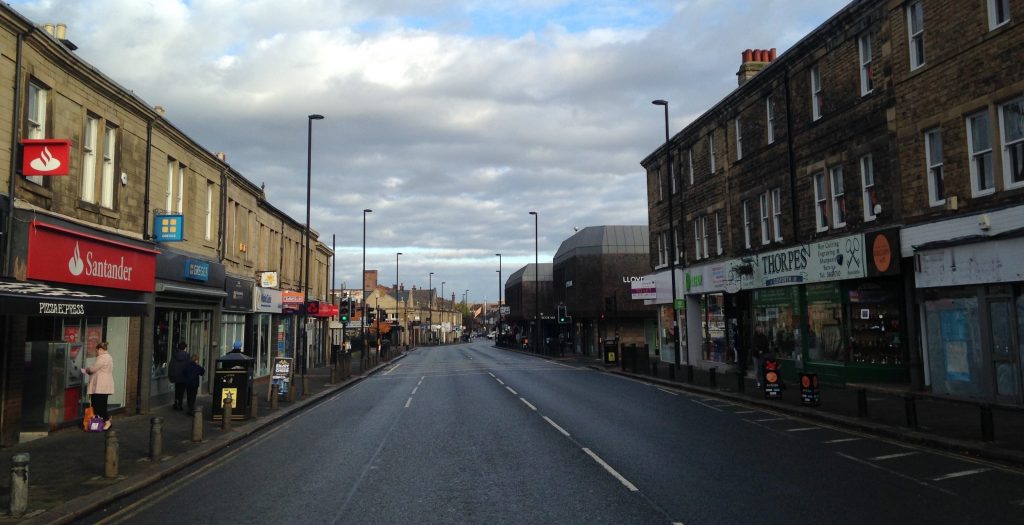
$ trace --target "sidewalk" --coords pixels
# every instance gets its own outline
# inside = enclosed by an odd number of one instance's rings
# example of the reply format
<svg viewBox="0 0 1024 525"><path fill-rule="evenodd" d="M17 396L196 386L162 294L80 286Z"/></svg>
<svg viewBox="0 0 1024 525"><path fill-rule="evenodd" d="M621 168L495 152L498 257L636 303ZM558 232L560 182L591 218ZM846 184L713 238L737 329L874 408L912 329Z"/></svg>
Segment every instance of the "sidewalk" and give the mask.
<svg viewBox="0 0 1024 525"><path fill-rule="evenodd" d="M257 418L233 422L232 431L222 431L222 421L210 421L211 398L208 394L196 401L204 413L203 442L191 442L193 418L182 411L173 410L169 404L154 408L148 415L113 414L113 425L119 445L118 477L110 479L104 478L106 433L85 433L80 427L66 428L39 439L5 449L0 468L4 468L0 489L0 524L66 523L118 498L145 487L213 454L218 451L323 400L333 393L356 383L406 354L399 354L390 361L369 368L363 374L357 354L352 360L352 376L335 384L330 384L331 372L329 367L310 369L306 374L309 385L308 395L303 394L301 374L295 376L296 395L293 402L281 401L277 409L272 411L263 386L256 385L260 395ZM21 519L10 517L10 465L12 456L24 452L30 453L28 511ZM157 461L150 460L151 418L162 417L162 453Z"/></svg>
<svg viewBox="0 0 1024 525"><path fill-rule="evenodd" d="M696 393L732 400L873 434L1018 466L1024 465L1024 410L1004 410L994 406L992 413L994 440L983 441L981 409L974 405L934 400L923 397L916 398L913 407L917 422L917 429L908 427L908 405L899 388L886 389L884 384L867 390L866 417L859 417L858 386L821 385L820 405L815 407L801 405L799 384L787 384L781 399L766 399L761 391L757 390L753 377L744 376L741 384L737 373L717 373L714 387L708 371L694 370L693 382L687 382L681 366L674 381L670 379L669 366L660 362L654 377L650 368L633 372L621 369L619 365L606 366L600 357L576 355L540 356L544 358L573 363L609 373L617 374Z"/></svg>

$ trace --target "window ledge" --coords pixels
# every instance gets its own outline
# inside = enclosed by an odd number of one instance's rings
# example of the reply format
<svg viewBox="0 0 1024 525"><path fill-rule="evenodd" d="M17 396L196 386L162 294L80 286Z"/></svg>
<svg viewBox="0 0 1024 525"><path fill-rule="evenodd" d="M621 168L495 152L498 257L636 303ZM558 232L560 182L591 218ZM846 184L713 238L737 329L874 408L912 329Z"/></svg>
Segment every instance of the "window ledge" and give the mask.
<svg viewBox="0 0 1024 525"><path fill-rule="evenodd" d="M29 192L47 199L53 199L53 190L42 185L29 181L22 175L12 175L18 177L21 181L21 187Z"/></svg>
<svg viewBox="0 0 1024 525"><path fill-rule="evenodd" d="M119 219L120 215L118 211L108 208L100 207L99 212L102 216L114 219Z"/></svg>

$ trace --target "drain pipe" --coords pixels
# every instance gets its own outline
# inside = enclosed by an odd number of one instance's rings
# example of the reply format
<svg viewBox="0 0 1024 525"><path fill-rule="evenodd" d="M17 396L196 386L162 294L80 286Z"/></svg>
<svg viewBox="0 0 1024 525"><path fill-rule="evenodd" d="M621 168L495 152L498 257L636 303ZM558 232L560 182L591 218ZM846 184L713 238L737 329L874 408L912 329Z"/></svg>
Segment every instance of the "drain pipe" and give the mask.
<svg viewBox="0 0 1024 525"><path fill-rule="evenodd" d="M142 334L140 343L142 350L138 364L136 392L136 414L142 414L148 411L148 404L149 390L144 382L149 380L148 370L151 365L151 359L145 357L152 354L152 341L147 345L146 337ZM142 234L143 240L151 240L150 225L151 183L152 171L151 162L153 143L153 136L154 118L147 119L145 167L144 209ZM154 321L155 310L152 304L147 304L147 312L141 321L143 334L152 333Z"/></svg>

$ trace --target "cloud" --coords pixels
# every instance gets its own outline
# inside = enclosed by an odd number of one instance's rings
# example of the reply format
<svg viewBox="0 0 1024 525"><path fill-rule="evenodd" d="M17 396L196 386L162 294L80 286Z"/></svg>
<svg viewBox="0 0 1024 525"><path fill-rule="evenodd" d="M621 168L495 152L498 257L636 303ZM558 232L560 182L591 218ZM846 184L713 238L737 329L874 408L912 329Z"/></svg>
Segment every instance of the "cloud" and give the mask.
<svg viewBox="0 0 1024 525"><path fill-rule="evenodd" d="M65 21L80 56L151 104L167 107L167 118L208 150L227 152L229 163L256 184L265 183L271 203L302 221L305 212L306 116L313 112L327 116L313 125L312 226L326 243L337 234L339 282L358 287L362 261L362 208L374 209L367 219L367 267L380 269L382 284L393 281L394 254L401 251L401 281L426 287L428 271L478 301L497 296L495 253L502 252L504 278L534 258L532 210L537 210L540 259L547 262L576 226L647 223L645 177L639 162L664 142L660 109L649 105L653 98L669 99L673 133L734 89L740 53L745 48L786 48L844 6L845 0L676 1L420 0L349 1L189 0L171 1L105 0L12 1L13 7L38 23Z"/></svg>

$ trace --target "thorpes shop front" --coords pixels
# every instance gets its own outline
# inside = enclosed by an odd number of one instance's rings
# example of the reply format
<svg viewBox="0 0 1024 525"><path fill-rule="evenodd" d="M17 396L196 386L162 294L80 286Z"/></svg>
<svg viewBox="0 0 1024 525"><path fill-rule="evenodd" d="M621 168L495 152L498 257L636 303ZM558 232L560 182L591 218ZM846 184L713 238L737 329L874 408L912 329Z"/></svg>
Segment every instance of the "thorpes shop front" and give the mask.
<svg viewBox="0 0 1024 525"><path fill-rule="evenodd" d="M35 220L28 216L14 229L12 260L17 279L0 282L0 311L5 361L4 411L0 422L4 446L74 423L81 418L86 403L85 384L80 369L92 364L97 342L107 341L114 364L115 394L110 397L111 409L133 406L139 359L141 316L145 315L147 295L153 292L157 252L144 243L53 219Z"/></svg>

